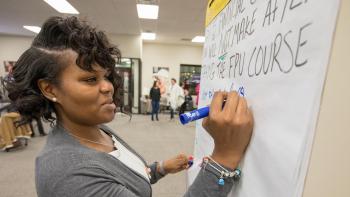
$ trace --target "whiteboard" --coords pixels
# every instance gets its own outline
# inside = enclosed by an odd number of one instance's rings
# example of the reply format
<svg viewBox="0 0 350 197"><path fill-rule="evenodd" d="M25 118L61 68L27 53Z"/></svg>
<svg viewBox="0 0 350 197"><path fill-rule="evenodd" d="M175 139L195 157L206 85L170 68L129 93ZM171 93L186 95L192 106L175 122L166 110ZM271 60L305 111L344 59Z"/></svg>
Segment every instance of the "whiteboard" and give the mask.
<svg viewBox="0 0 350 197"><path fill-rule="evenodd" d="M217 16L207 25L205 33L206 40L204 45L199 103L200 107L210 104L214 90L242 90L254 114L255 124L253 136L245 157L241 163L243 175L241 181L233 187L231 196L240 197L287 197L301 196L302 192L313 139L328 62L339 4L339 0L302 0L246 0L231 0ZM189 172L189 184L192 183L199 170L199 164L202 158L212 152L213 146L213 140L201 126L201 121L197 121L194 154L195 159L194 166Z"/></svg>

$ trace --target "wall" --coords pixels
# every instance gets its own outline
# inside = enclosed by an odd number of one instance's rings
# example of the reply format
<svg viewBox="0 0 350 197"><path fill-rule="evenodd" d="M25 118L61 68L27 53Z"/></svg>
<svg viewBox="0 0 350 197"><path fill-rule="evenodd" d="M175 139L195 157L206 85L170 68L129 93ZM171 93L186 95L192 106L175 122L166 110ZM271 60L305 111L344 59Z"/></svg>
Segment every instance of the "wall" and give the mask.
<svg viewBox="0 0 350 197"><path fill-rule="evenodd" d="M349 130L350 110L350 93L349 88L350 80L349 76L350 72L349 60L350 42L349 36L350 34L350 26L349 22L350 14L350 1L343 0L341 4L332 52L325 85L323 95L317 128L311 157L303 195L305 197L346 197L350 196L350 172L349 168L350 164L350 134Z"/></svg>
<svg viewBox="0 0 350 197"><path fill-rule="evenodd" d="M5 72L3 64L3 61L7 60L8 61L13 61L17 60L24 51L29 48L34 37L11 36L0 35L0 76L4 75ZM141 58L142 54L142 42L140 36L122 35L107 35L112 43L117 45L121 51L123 57Z"/></svg>
<svg viewBox="0 0 350 197"><path fill-rule="evenodd" d="M114 44L116 44L121 51L122 53L122 57L135 58L141 58L142 56L142 41L140 37L140 35L114 35L110 34L112 35L108 35L109 40Z"/></svg>
<svg viewBox="0 0 350 197"><path fill-rule="evenodd" d="M0 76L4 76L5 72L3 61L16 61L25 50L29 48L33 39L33 37L29 37L11 36L7 36L1 35L0 38Z"/></svg>
<svg viewBox="0 0 350 197"><path fill-rule="evenodd" d="M201 65L202 59L202 52L203 46L189 46L183 45L165 44L143 43L142 68L142 90L149 88L152 86L153 67L169 67L170 78L174 78L179 80L180 72L180 64L188 64Z"/></svg>

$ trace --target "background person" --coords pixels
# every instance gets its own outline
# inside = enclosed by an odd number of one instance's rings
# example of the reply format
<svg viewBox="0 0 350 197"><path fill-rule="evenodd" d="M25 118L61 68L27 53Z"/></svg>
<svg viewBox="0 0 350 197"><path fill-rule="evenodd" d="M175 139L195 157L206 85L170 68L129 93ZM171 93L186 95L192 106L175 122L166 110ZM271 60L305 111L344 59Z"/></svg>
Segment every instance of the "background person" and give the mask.
<svg viewBox="0 0 350 197"><path fill-rule="evenodd" d="M192 110L193 104L192 98L190 94L189 96L189 92L188 89L184 89L184 101L180 108L179 113L179 114L183 114L186 110Z"/></svg>
<svg viewBox="0 0 350 197"><path fill-rule="evenodd" d="M200 83L198 83L195 88L196 96L196 105L198 109L199 96L200 94Z"/></svg>
<svg viewBox="0 0 350 197"><path fill-rule="evenodd" d="M152 104L152 107L151 120L154 121L154 113L158 122L159 120L158 116L159 108L159 104L161 95L160 90L159 86L158 88L159 82L160 81L154 81L153 85L150 91L150 96Z"/></svg>
<svg viewBox="0 0 350 197"><path fill-rule="evenodd" d="M174 117L174 113L178 106L179 107L184 101L184 93L182 88L176 83L176 79L172 78L171 81L171 83L169 95L170 113L170 119L172 120Z"/></svg>

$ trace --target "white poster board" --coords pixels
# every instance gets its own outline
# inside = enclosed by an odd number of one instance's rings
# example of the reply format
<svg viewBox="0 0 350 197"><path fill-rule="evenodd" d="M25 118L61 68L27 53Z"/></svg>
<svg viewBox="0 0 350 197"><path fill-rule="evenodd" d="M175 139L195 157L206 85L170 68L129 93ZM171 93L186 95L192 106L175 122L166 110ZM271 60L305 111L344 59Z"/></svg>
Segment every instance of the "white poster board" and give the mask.
<svg viewBox="0 0 350 197"><path fill-rule="evenodd" d="M320 101L323 88L339 4L339 0L230 0L226 6L207 26L205 34L206 39L204 47L199 107L210 104L214 90L243 90L255 117L255 126L253 136L245 157L241 164L243 176L240 182L234 186L231 196L240 197L301 197L320 105ZM213 142L211 138L201 126L201 121L197 121L196 127L195 150L194 154L195 160L193 168L189 170L189 184L193 181L199 170L198 165L203 157L209 155L213 148ZM221 0L209 1L213 4Z"/></svg>

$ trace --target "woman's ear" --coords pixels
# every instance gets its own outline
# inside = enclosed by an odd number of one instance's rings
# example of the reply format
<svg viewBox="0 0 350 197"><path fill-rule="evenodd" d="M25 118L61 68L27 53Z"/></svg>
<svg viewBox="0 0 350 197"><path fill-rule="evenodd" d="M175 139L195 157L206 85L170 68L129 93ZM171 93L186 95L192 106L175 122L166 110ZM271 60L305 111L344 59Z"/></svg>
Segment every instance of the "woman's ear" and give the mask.
<svg viewBox="0 0 350 197"><path fill-rule="evenodd" d="M42 94L48 99L54 102L58 101L57 100L57 95L55 93L55 87L50 83L46 80L44 79L39 79L37 83L38 86Z"/></svg>

